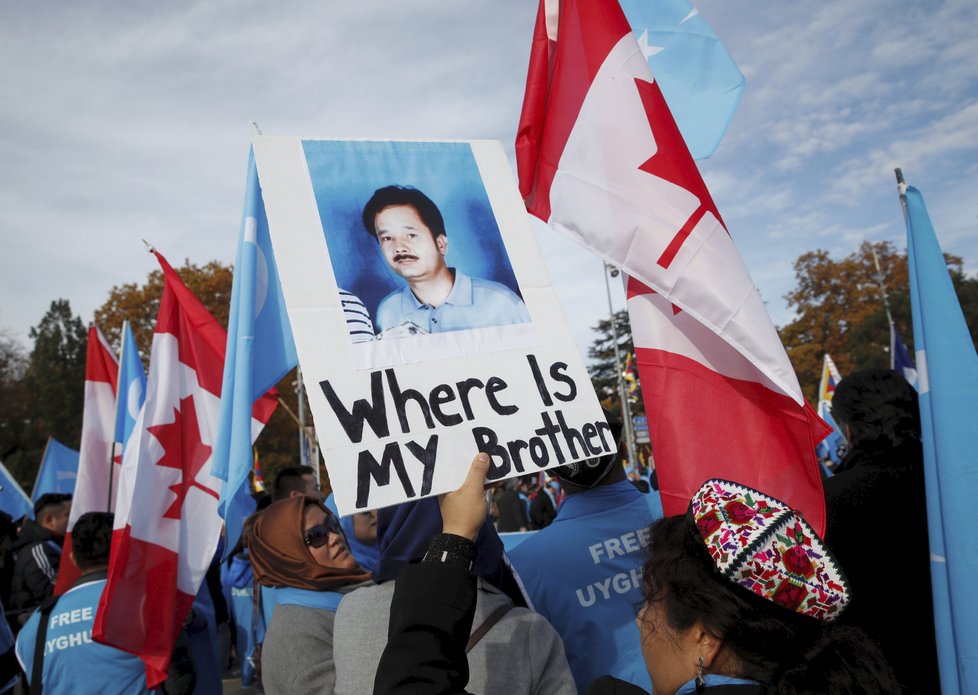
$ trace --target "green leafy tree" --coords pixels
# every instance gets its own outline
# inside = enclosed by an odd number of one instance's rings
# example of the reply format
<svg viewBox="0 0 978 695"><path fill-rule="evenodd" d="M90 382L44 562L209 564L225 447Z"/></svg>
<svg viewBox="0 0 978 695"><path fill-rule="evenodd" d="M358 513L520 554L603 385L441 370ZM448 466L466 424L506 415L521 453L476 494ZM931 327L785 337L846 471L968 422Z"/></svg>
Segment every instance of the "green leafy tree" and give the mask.
<svg viewBox="0 0 978 695"><path fill-rule="evenodd" d="M9 386L21 401L9 405L9 415L5 415L4 429L12 435L6 443L7 453L4 462L21 485L29 491L35 477L48 437L54 437L67 446L77 449L79 445L84 397L85 357L87 330L81 319L73 314L68 300L60 299L53 302L41 321L28 333L34 342L21 379Z"/></svg>
<svg viewBox="0 0 978 695"><path fill-rule="evenodd" d="M633 354L633 344L627 310L620 310L611 317L599 321L593 328L595 337L588 351L590 376L596 393L604 406L620 417L621 407L618 377L619 373L624 373L628 355ZM628 400L632 416L644 414L644 406L639 388ZM617 329L620 364L615 365L614 334Z"/></svg>
<svg viewBox="0 0 978 695"><path fill-rule="evenodd" d="M25 349L15 338L5 332L0 334L0 459L6 463L10 461L10 456L15 454L21 448L27 424L27 406L24 379L28 364L28 358Z"/></svg>

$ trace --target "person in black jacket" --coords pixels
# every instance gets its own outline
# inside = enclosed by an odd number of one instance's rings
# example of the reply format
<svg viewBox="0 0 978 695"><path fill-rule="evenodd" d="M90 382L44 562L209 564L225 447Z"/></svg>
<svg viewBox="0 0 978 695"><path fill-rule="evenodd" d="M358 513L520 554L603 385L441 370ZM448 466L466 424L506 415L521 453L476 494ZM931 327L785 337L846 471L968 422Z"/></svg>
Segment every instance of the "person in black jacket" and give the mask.
<svg viewBox="0 0 978 695"><path fill-rule="evenodd" d="M643 567L645 602L638 616L643 652L656 695L683 695L694 692L715 695L788 695L898 693L900 688L878 649L859 630L832 625L850 600L845 580L830 553L799 514L780 501L730 481L709 480L694 495L687 513L662 519L651 526L650 558ZM444 532L434 537L422 562L408 567L400 574L392 601L388 643L375 676L374 695L454 695L465 692L468 676L465 647L473 622L475 583L471 570L476 554L474 540L486 514L483 486L490 462L484 453L476 458L461 489L440 498ZM604 676L590 685L587 695L632 695L645 692L636 686Z"/></svg>
<svg viewBox="0 0 978 695"><path fill-rule="evenodd" d="M13 548L15 556L11 590L11 608L24 611L22 615L25 621L33 609L52 593L57 579L59 564L71 506L71 494L47 493L40 496L34 506L35 520L27 519Z"/></svg>
<svg viewBox="0 0 978 695"><path fill-rule="evenodd" d="M865 631L878 644L908 693L936 693L940 691L931 587L929 546L920 419L916 392L903 376L889 369L869 369L851 373L838 384L833 397L833 417L846 434L850 447L833 476L824 482L827 515L826 542L844 566L853 589L854 602L842 620ZM873 533L870 541L865 531L879 528L880 522L898 510L900 534ZM881 581L880 558L899 558L899 581ZM907 587L913 587L913 600L908 600ZM907 625L912 625L912 638L908 638Z"/></svg>
<svg viewBox="0 0 978 695"><path fill-rule="evenodd" d="M529 520L534 530L543 529L550 525L556 517L557 513L557 500L553 486L556 487L556 482L548 479L537 491L530 504L529 515Z"/></svg>
<svg viewBox="0 0 978 695"><path fill-rule="evenodd" d="M519 479L511 479L504 482L502 487L496 490L493 496L493 501L498 513L496 524L497 532L526 532L529 527L526 508L518 493Z"/></svg>

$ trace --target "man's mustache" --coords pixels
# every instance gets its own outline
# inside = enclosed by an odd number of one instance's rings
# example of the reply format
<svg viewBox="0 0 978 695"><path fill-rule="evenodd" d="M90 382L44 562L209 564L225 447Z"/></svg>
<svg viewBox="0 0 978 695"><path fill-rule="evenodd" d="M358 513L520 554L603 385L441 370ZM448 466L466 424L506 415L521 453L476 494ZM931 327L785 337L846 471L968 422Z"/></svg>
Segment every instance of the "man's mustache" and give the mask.
<svg viewBox="0 0 978 695"><path fill-rule="evenodd" d="M394 256L393 261L395 262L399 262L403 260L418 260L417 256L410 254L403 253L399 253Z"/></svg>

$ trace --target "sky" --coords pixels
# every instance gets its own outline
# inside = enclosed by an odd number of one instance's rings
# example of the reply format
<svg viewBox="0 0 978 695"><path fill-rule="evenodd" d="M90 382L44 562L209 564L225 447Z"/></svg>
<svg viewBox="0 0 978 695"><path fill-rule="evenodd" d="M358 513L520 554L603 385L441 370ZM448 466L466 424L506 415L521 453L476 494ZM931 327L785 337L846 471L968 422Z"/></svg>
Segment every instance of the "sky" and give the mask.
<svg viewBox="0 0 978 695"><path fill-rule="evenodd" d="M337 138L486 138L502 140L514 169L513 142L521 108L536 0L357 2L299 0L277 3L249 0L89 2L11 0L0 5L0 233L0 330L29 346L28 333L55 299L65 298L86 323L114 285L142 282L157 265L140 240L146 238L174 263L234 262L252 121L267 135ZM815 3L703 0L696 5L724 43L748 81L725 140L700 169L776 325L792 320L783 296L794 287L793 260L819 247L841 259L865 240L888 240L905 249L905 230L892 171L896 165L924 195L944 250L962 256L969 275L978 271L978 7L974 0L869 0ZM593 338L591 327L609 312L601 262L539 223L533 226L582 354ZM613 282L614 307L624 307L620 286ZM151 337L136 336L145 351Z"/></svg>

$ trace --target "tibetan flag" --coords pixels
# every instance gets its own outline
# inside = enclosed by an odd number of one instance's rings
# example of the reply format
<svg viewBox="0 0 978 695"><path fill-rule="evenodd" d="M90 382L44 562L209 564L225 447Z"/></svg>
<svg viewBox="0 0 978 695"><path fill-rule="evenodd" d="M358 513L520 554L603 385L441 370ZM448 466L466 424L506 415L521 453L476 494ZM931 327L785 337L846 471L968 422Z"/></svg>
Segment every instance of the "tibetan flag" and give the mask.
<svg viewBox="0 0 978 695"><path fill-rule="evenodd" d="M836 388L841 379L841 375L829 354L825 353L823 357L823 367L821 375L818 398L819 402L826 401L831 403Z"/></svg>
<svg viewBox="0 0 978 695"><path fill-rule="evenodd" d="M166 678L171 652L219 542L222 522L218 512L220 481L211 470L220 403L226 332L187 287L163 257L156 254L164 273L164 288L153 336L145 400L123 459L107 583L100 601L93 629L94 640L140 656L146 665L148 688L154 688Z"/></svg>
<svg viewBox="0 0 978 695"><path fill-rule="evenodd" d="M57 581L54 590L55 595L60 595L71 587L81 573L71 558L72 544L72 530L76 521L82 514L93 511L112 511L114 507L114 493L117 488L118 468L114 461L114 421L118 374L118 361L101 331L93 323L89 328L86 353L85 395L80 450L73 498Z"/></svg>
<svg viewBox="0 0 978 695"><path fill-rule="evenodd" d="M804 398L793 369L765 307L684 142L626 18L615 0L565 0L559 4L543 0L539 8L516 147L521 191L529 211L629 275L626 292L636 354L665 513L684 513L693 492L710 476L731 479L762 490L799 508L816 530L824 531L824 500L814 447L829 431Z"/></svg>
<svg viewBox="0 0 978 695"><path fill-rule="evenodd" d="M975 591L975 579L978 575L978 536L974 531L974 514L978 488L978 358L921 193L908 186L903 197L905 203L912 316L923 442L932 583L942 693L978 693L978 595Z"/></svg>
<svg viewBox="0 0 978 695"><path fill-rule="evenodd" d="M31 501L36 502L42 494L53 493L74 494L79 465L79 452L62 444L51 436L47 442L32 492Z"/></svg>
<svg viewBox="0 0 978 695"><path fill-rule="evenodd" d="M629 352L627 357L625 370L622 376L628 385L628 396L630 400L634 398L639 388L639 382L637 370L633 358L633 353Z"/></svg>
<svg viewBox="0 0 978 695"><path fill-rule="evenodd" d="M739 102L745 83L744 77L713 30L699 12L686 0L620 0L620 5L647 60L693 159L707 158L713 153L724 135Z"/></svg>
<svg viewBox="0 0 978 695"><path fill-rule="evenodd" d="M266 492L266 487L260 462L257 449L254 449L254 462L251 479L252 483L251 489L253 494L257 494Z"/></svg>
<svg viewBox="0 0 978 695"><path fill-rule="evenodd" d="M223 391L214 458L213 474L225 481L221 491L220 510L226 525L226 549L234 548L240 535L243 522L254 506L249 487L249 475L253 467L252 444L272 411L252 413L255 408L273 409L277 403L275 384L297 365L297 356L269 236L268 227L254 156L252 151L249 156L244 205L233 282L223 381Z"/></svg>
<svg viewBox="0 0 978 695"><path fill-rule="evenodd" d="M819 389L817 412L819 416L833 431L818 444L816 450L820 461L828 457L836 464L840 463L842 458L848 452L848 445L846 440L832 416L832 400L836 386L841 380L841 376L836 366L828 353L823 356L823 366ZM826 473L831 476L831 472L826 468Z"/></svg>

